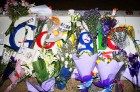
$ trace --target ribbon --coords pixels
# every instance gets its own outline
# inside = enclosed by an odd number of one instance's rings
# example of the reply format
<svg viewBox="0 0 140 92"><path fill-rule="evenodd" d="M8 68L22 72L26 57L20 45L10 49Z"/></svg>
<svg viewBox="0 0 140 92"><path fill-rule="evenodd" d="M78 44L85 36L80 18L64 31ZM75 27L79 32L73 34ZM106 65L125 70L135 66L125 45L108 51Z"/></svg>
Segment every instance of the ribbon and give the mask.
<svg viewBox="0 0 140 92"><path fill-rule="evenodd" d="M92 91L93 90L95 89L90 85L92 85L93 79L95 79L97 76L88 75L83 77L84 78L81 77L79 73L75 73L75 79L82 82L82 85L78 85L78 89L82 90L80 91L83 92L88 92L89 87Z"/></svg>
<svg viewBox="0 0 140 92"><path fill-rule="evenodd" d="M114 81L109 78L106 79L102 81L94 82L93 83L93 84L101 88L106 88L110 86L113 82Z"/></svg>
<svg viewBox="0 0 140 92"><path fill-rule="evenodd" d="M30 27L32 31L33 30L36 28L34 25L32 25L28 24L28 21L30 20L26 21L18 25L18 26L14 28L13 33L11 33L9 38L9 42L12 48L16 50L17 51L18 51L20 47L17 46L14 40L15 40L16 33L20 30L18 29L20 29L26 26ZM34 40L28 40L25 42L29 42L29 46L27 47L31 47L30 46L33 41Z"/></svg>
<svg viewBox="0 0 140 92"><path fill-rule="evenodd" d="M82 83L82 85L78 85L78 89L83 89L88 88L92 85L93 79L90 80L86 82Z"/></svg>
<svg viewBox="0 0 140 92"><path fill-rule="evenodd" d="M26 81L26 85L29 92L53 92L54 90L55 82L55 78L51 78L45 81L40 85L33 84L28 81Z"/></svg>
<svg viewBox="0 0 140 92"><path fill-rule="evenodd" d="M81 78L79 73L75 73L75 79L80 81L83 82L82 85L78 85L78 89L82 89L82 91L85 92L83 90L87 89L88 88L92 89L93 90L94 90L93 87L91 87L92 84L94 79L98 78L99 76L99 75L92 72L91 71L92 75L91 77L91 75L87 76L85 76L82 78Z"/></svg>
<svg viewBox="0 0 140 92"><path fill-rule="evenodd" d="M106 88L101 91L97 91L100 92L112 92L112 90L114 86L114 84L110 84L109 87Z"/></svg>

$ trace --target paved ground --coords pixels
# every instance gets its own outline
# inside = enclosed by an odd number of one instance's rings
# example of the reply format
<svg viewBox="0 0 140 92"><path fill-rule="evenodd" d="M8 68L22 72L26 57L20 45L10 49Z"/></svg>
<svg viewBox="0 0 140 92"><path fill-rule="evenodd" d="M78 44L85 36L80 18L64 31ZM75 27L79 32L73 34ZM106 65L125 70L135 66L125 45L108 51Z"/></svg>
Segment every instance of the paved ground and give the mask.
<svg viewBox="0 0 140 92"><path fill-rule="evenodd" d="M77 85L82 84L78 81L75 81L75 79L70 79L67 84L67 86L65 90L61 90L55 89L55 91L53 92L81 92L77 89ZM27 89L26 84L24 79L22 82L18 83L18 84L13 90L13 92L28 92ZM124 85L124 92L134 92L134 90L131 83L130 82L125 80L126 81L122 81L122 82ZM10 86L11 81L10 80L6 80L2 86L0 88L0 92L4 92L4 91L9 84ZM37 83L36 79L34 78L27 78L27 80L33 83ZM97 89L100 89L96 87L94 87ZM114 90L113 88L113 92L116 92Z"/></svg>

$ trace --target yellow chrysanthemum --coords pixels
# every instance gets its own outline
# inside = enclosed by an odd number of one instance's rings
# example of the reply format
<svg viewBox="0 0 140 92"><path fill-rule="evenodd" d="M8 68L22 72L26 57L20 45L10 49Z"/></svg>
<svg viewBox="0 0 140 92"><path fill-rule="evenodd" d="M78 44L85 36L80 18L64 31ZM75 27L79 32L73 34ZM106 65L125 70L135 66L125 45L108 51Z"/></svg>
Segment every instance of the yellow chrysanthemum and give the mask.
<svg viewBox="0 0 140 92"><path fill-rule="evenodd" d="M104 18L103 14L101 17L102 18Z"/></svg>
<svg viewBox="0 0 140 92"><path fill-rule="evenodd" d="M108 59L108 63L112 62L111 61L111 59Z"/></svg>
<svg viewBox="0 0 140 92"><path fill-rule="evenodd" d="M96 63L99 64L101 60L97 59L99 60L96 60Z"/></svg>
<svg viewBox="0 0 140 92"><path fill-rule="evenodd" d="M76 40L75 39L75 35L73 33L70 38L70 39L72 43L73 44L74 44Z"/></svg>
<svg viewBox="0 0 140 92"><path fill-rule="evenodd" d="M58 30L54 30L53 33L54 36L58 36L59 35L59 31Z"/></svg>
<svg viewBox="0 0 140 92"><path fill-rule="evenodd" d="M56 41L57 46L60 48L62 47L62 43L61 40L57 40L59 41Z"/></svg>
<svg viewBox="0 0 140 92"><path fill-rule="evenodd" d="M135 34L133 26L127 26L128 33L129 37L133 40L135 39Z"/></svg>

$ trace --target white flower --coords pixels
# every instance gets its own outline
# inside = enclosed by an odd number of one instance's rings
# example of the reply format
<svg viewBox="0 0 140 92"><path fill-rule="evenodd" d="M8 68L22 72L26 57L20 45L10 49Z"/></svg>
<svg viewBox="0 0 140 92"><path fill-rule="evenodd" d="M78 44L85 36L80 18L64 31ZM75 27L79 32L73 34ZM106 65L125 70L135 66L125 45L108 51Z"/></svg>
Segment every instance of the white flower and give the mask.
<svg viewBox="0 0 140 92"><path fill-rule="evenodd" d="M61 60L64 61L64 57L61 57Z"/></svg>
<svg viewBox="0 0 140 92"><path fill-rule="evenodd" d="M70 68L69 71L72 71L72 68Z"/></svg>
<svg viewBox="0 0 140 92"><path fill-rule="evenodd" d="M26 76L31 75L32 75L32 71L34 71L32 69L28 68L25 66L21 66L24 70L25 71L25 75L28 75Z"/></svg>
<svg viewBox="0 0 140 92"><path fill-rule="evenodd" d="M65 61L65 65L68 65L68 61Z"/></svg>
<svg viewBox="0 0 140 92"><path fill-rule="evenodd" d="M29 26L25 26L25 29L29 29L30 27Z"/></svg>
<svg viewBox="0 0 140 92"><path fill-rule="evenodd" d="M67 53L64 55L67 57L70 55Z"/></svg>
<svg viewBox="0 0 140 92"><path fill-rule="evenodd" d="M74 11L76 11L74 9L70 9L69 11L68 9L68 14L70 15L74 15Z"/></svg>
<svg viewBox="0 0 140 92"><path fill-rule="evenodd" d="M72 54L69 54L69 57L72 58Z"/></svg>

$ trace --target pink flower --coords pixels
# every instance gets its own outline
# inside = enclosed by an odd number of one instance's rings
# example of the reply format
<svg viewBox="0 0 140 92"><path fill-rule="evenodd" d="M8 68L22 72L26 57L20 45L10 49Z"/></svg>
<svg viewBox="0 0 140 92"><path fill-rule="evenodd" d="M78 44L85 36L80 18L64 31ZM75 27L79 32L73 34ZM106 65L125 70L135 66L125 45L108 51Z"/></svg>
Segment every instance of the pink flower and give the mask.
<svg viewBox="0 0 140 92"><path fill-rule="evenodd" d="M17 1L13 1L12 3L15 7L16 5L17 7L18 3Z"/></svg>
<svg viewBox="0 0 140 92"><path fill-rule="evenodd" d="M9 7L8 4L5 4L4 7L4 11L7 11Z"/></svg>
<svg viewBox="0 0 140 92"><path fill-rule="evenodd" d="M26 7L30 6L29 2L25 1L27 2L24 2L24 3Z"/></svg>

